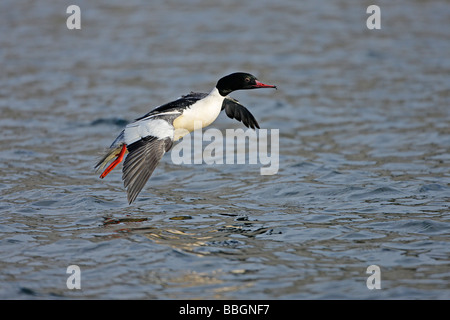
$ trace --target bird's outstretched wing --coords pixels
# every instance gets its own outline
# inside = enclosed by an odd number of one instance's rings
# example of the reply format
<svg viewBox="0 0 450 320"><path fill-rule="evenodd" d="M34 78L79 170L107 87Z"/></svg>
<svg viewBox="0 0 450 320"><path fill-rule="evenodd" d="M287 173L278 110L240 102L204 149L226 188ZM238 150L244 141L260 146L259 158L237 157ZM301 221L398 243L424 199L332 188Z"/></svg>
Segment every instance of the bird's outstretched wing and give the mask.
<svg viewBox="0 0 450 320"><path fill-rule="evenodd" d="M258 123L254 117L247 108L240 104L237 100L230 97L226 97L223 102L222 106L222 110L226 109L225 110L227 116L232 119L235 119L242 122L245 126L253 129L260 128Z"/></svg>
<svg viewBox="0 0 450 320"><path fill-rule="evenodd" d="M124 161L122 178L124 181L124 185L127 191L128 200L130 204L134 201L148 180L163 156L165 152L169 151L173 144L173 141L169 138L161 139L151 136L147 136L127 146L127 148L129 153Z"/></svg>

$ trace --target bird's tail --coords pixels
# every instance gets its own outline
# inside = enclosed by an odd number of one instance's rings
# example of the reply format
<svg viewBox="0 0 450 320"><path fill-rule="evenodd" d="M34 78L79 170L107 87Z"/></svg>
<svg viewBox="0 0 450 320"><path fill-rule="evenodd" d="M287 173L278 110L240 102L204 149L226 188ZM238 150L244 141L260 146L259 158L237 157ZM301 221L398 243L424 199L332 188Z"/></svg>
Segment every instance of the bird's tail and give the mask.
<svg viewBox="0 0 450 320"><path fill-rule="evenodd" d="M96 172L103 170L104 166L105 167L110 161L111 163L103 172L99 177L103 179L107 175L121 162L122 162L124 155L128 152L126 144L122 143L109 149L107 153L103 156L95 166ZM113 161L111 161L115 158L117 158Z"/></svg>

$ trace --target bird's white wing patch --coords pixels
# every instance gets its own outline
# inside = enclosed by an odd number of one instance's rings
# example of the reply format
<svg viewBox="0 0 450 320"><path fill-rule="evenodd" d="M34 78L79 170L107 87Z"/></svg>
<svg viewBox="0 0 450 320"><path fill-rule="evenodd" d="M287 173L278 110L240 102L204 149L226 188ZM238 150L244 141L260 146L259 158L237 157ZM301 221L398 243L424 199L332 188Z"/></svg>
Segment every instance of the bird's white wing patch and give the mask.
<svg viewBox="0 0 450 320"><path fill-rule="evenodd" d="M168 138L173 139L174 131L174 127L170 123L165 120L159 119L153 119L143 119L127 125L124 132L124 140L127 145L129 145L145 137L150 136L155 137L159 139L163 139Z"/></svg>

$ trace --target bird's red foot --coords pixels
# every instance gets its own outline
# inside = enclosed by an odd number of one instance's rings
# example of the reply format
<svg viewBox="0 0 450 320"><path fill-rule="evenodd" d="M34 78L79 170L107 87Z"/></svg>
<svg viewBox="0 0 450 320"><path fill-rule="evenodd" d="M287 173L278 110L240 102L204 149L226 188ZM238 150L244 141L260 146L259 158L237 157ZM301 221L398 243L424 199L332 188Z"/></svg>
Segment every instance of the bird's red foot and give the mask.
<svg viewBox="0 0 450 320"><path fill-rule="evenodd" d="M120 162L122 162L124 156L127 150L126 145L127 144L123 144L121 151L116 155L117 157L105 170L100 176L101 180L102 179L108 175Z"/></svg>

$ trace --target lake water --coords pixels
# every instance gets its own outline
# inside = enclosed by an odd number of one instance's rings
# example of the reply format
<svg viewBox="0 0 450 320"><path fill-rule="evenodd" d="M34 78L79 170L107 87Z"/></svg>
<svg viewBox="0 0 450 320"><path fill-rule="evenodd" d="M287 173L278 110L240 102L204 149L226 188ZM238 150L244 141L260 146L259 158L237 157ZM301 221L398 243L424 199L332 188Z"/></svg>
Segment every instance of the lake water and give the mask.
<svg viewBox="0 0 450 320"><path fill-rule="evenodd" d="M2 1L0 5L1 112L0 197L0 299L450 299L450 31L450 5L448 1L381 1L381 30L366 28L367 6L353 1L230 1L214 3L205 0L187 1L77 1L81 9L81 30L69 30L66 25L68 1ZM278 90L241 91L232 94L254 114L262 129L279 129L279 169L276 175L260 175L261 164L174 164L167 153L134 205L128 205L119 169L102 181L92 169L102 150L109 145L126 124L157 106L191 91L209 92L221 76L236 71L247 71L257 76L263 82L278 85ZM81 291L66 286L69 265L77 265L81 271ZM244 128L242 124L222 114L211 127L222 130ZM368 290L368 266L378 265L381 289Z"/></svg>

